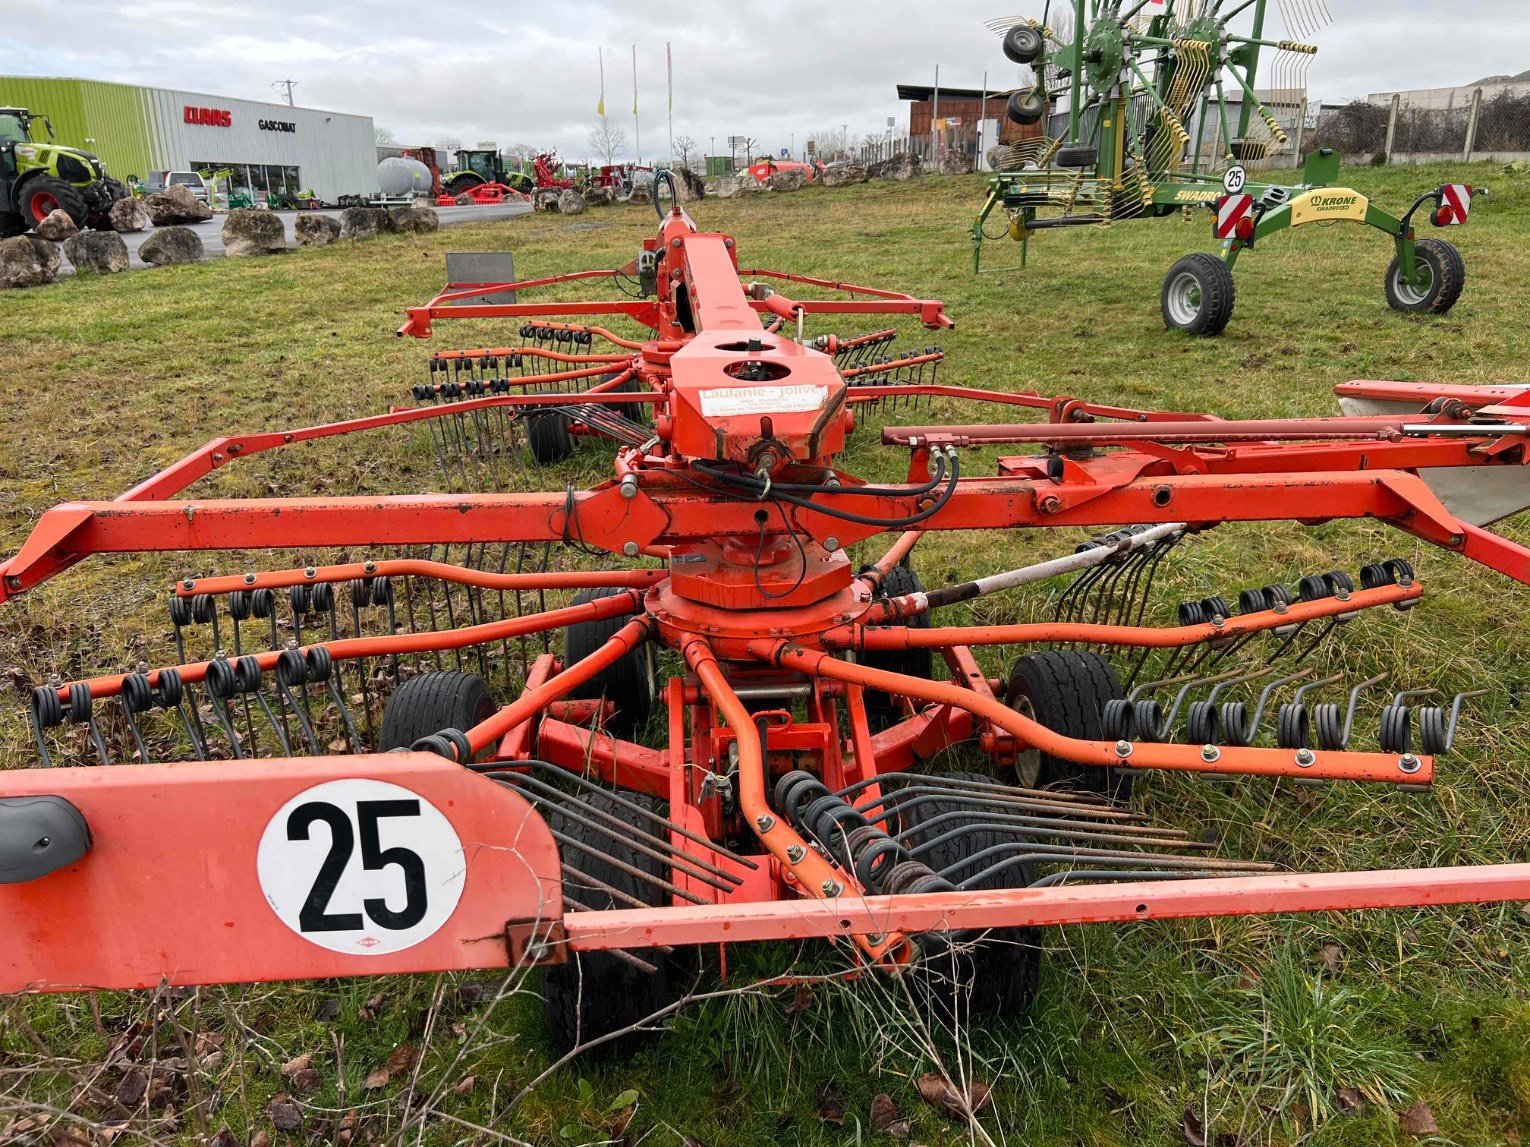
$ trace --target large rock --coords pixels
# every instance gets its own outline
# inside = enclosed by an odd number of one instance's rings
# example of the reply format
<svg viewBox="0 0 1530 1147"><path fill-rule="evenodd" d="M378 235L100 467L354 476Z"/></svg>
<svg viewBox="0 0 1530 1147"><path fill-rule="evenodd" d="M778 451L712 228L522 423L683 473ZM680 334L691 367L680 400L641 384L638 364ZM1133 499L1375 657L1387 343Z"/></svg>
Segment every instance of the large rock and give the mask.
<svg viewBox="0 0 1530 1147"><path fill-rule="evenodd" d="M558 202L561 195L561 188L537 188L532 194L532 203L534 211L538 211L554 213L558 212Z"/></svg>
<svg viewBox="0 0 1530 1147"><path fill-rule="evenodd" d="M153 225L153 220L144 202L130 195L115 202L109 212L109 217L112 229L120 233L139 232L146 230Z"/></svg>
<svg viewBox="0 0 1530 1147"><path fill-rule="evenodd" d="M230 257L248 257L281 252L286 249L286 236L284 224L279 216L270 210L255 208L237 208L230 212L222 227L221 236L226 253Z"/></svg>
<svg viewBox="0 0 1530 1147"><path fill-rule="evenodd" d="M808 182L806 172L799 168L791 168L774 171L767 177L766 184L772 191L793 191L802 189Z"/></svg>
<svg viewBox="0 0 1530 1147"><path fill-rule="evenodd" d="M25 236L30 241L42 264L46 282L52 282L56 277L62 262L62 254L58 243L33 235Z"/></svg>
<svg viewBox="0 0 1530 1147"><path fill-rule="evenodd" d="M391 229L397 232L407 234L423 234L435 232L439 229L439 214L434 207L418 203L410 206L392 208L389 212L389 224Z"/></svg>
<svg viewBox="0 0 1530 1147"><path fill-rule="evenodd" d="M379 207L363 206L344 208L341 214L341 238L360 240L374 238L389 227L387 210Z"/></svg>
<svg viewBox="0 0 1530 1147"><path fill-rule="evenodd" d="M298 215L294 222L294 230L297 246L323 246L334 242L341 234L341 222L330 216L314 212Z"/></svg>
<svg viewBox="0 0 1530 1147"><path fill-rule="evenodd" d="M701 199L705 193L705 183L701 176L688 168L681 168L675 169L675 174L680 197L682 201L693 201Z"/></svg>
<svg viewBox="0 0 1530 1147"><path fill-rule="evenodd" d="M42 258L28 235L0 240L0 289L14 289L40 286L50 281Z"/></svg>
<svg viewBox="0 0 1530 1147"><path fill-rule="evenodd" d="M912 153L900 152L886 159L870 165L868 171L869 177L898 181L905 181L921 173L921 165L918 156Z"/></svg>
<svg viewBox="0 0 1530 1147"><path fill-rule="evenodd" d="M820 174L820 181L824 187L836 187L866 182L869 177L867 168L861 164L846 163L825 168Z"/></svg>
<svg viewBox="0 0 1530 1147"><path fill-rule="evenodd" d="M152 266L176 265L199 261L204 255L204 247L201 239L196 232L185 226L171 226L157 230L143 242L139 250L140 259Z"/></svg>
<svg viewBox="0 0 1530 1147"><path fill-rule="evenodd" d="M941 155L938 162L938 169L941 174L952 175L969 174L975 170L975 157L964 152L949 150Z"/></svg>
<svg viewBox="0 0 1530 1147"><path fill-rule="evenodd" d="M64 242L64 253L77 271L104 274L116 273L127 269L129 262L128 250L121 236L114 231L85 231Z"/></svg>
<svg viewBox="0 0 1530 1147"><path fill-rule="evenodd" d="M58 242L66 240L78 234L80 230L71 216L62 209L54 209L42 220L34 225L33 229L36 234L47 240Z"/></svg>
<svg viewBox="0 0 1530 1147"><path fill-rule="evenodd" d="M611 187L592 184L583 189L582 196L587 206L599 206L608 205L614 202L616 198L616 190Z"/></svg>
<svg viewBox="0 0 1530 1147"><path fill-rule="evenodd" d="M155 226L181 225L205 221L212 218L213 212L209 205L197 199L189 189L182 185L173 185L150 195L145 201L145 206Z"/></svg>
<svg viewBox="0 0 1530 1147"><path fill-rule="evenodd" d="M628 198L628 203L639 204L648 204L653 202L653 185L647 182L634 184Z"/></svg>
<svg viewBox="0 0 1530 1147"><path fill-rule="evenodd" d="M757 180L751 175L746 173L741 175L725 175L717 178L715 195L720 198L731 198L746 194L757 192L761 189Z"/></svg>
<svg viewBox="0 0 1530 1147"><path fill-rule="evenodd" d="M566 189L561 192L558 202L558 209L561 214L568 215L576 215L584 213L587 209L586 203L580 192L572 189Z"/></svg>

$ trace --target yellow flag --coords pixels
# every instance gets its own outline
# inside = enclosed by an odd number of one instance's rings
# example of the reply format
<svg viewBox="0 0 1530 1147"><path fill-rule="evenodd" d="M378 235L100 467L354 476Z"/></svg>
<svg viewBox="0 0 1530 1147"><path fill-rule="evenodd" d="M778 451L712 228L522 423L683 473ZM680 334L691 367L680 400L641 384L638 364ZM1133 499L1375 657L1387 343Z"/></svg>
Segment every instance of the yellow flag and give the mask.
<svg viewBox="0 0 1530 1147"><path fill-rule="evenodd" d="M600 97L597 106L597 114L603 118L606 115L604 97L603 50L598 47L599 72L600 76Z"/></svg>

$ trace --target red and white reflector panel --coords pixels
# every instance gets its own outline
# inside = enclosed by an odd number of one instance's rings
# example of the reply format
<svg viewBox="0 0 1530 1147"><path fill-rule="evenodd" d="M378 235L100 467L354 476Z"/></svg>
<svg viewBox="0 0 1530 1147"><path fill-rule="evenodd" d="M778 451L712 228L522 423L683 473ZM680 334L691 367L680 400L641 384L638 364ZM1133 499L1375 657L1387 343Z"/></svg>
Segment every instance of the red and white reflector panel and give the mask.
<svg viewBox="0 0 1530 1147"><path fill-rule="evenodd" d="M1473 192L1471 186L1466 184L1442 185L1440 209L1435 213L1437 225L1444 226L1460 225L1465 223L1469 214Z"/></svg>
<svg viewBox="0 0 1530 1147"><path fill-rule="evenodd" d="M1215 236L1220 239L1227 239L1233 237L1241 220L1251 217L1255 200L1250 194L1235 194L1224 197L1217 209L1217 214L1214 230Z"/></svg>

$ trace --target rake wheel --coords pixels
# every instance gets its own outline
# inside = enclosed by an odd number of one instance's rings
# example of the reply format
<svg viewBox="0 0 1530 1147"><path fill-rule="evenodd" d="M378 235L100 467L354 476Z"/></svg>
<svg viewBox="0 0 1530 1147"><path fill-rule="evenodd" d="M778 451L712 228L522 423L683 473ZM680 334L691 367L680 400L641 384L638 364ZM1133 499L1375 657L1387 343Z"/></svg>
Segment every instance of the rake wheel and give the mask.
<svg viewBox="0 0 1530 1147"><path fill-rule="evenodd" d="M576 699L604 699L613 703L616 708L604 727L613 735L627 737L638 731L647 723L657 692L652 646L645 644L629 651L613 664L570 692L570 697ZM625 622L625 617L577 623L565 630L564 665L573 665L601 648ZM618 589L602 588L581 591L574 596L572 605L581 605L624 592Z"/></svg>
<svg viewBox="0 0 1530 1147"><path fill-rule="evenodd" d="M1125 697L1110 661L1097 654L1070 650L1049 650L1026 655L1016 662L1009 681L1008 704L1050 729L1071 736L1099 739L1102 735L1100 715L1108 701ZM1054 787L1101 793L1121 803L1129 799L1134 778L1128 770L1083 767L1034 749L1022 753L1016 767L1020 782L1025 787Z"/></svg>
<svg viewBox="0 0 1530 1147"><path fill-rule="evenodd" d="M546 1021L553 1046L562 1054L643 1021L678 1000L681 987L667 959L655 951L642 953L657 971L649 973L610 951L569 953L568 963L544 967L541 977ZM564 878L564 897L590 910L631 908L634 900L655 908L666 904L669 898L660 887L623 869L628 865L657 880L669 878L664 865L602 832L553 811L548 818L554 830L595 849L603 855L596 856L566 846L560 849L566 863L580 870L588 879L569 873ZM638 831L652 830L652 823L632 808L601 791L582 795L578 802L600 813L618 818ZM591 1047L586 1054L596 1057L615 1057L630 1053L650 1032L636 1031ZM650 797L628 793L623 799L657 814L660 803Z"/></svg>
<svg viewBox="0 0 1530 1147"><path fill-rule="evenodd" d="M487 683L478 675L454 671L430 671L410 679L399 686L389 698L385 708L379 744L380 750L407 749L422 739L448 729L463 730L471 728L494 712L497 706Z"/></svg>
<svg viewBox="0 0 1530 1147"><path fill-rule="evenodd" d="M1000 928L983 933L980 938L941 936L946 943L931 950L921 965L917 982L937 1017L950 1026L970 1017L1002 1017L1030 1007L1036 993L1040 967L1039 928ZM958 834L921 854L921 860L953 884L966 881L994 863L994 857L968 862L980 853L1014 838L1003 829L976 829ZM902 830L901 842L910 849L951 832L956 819L944 820L921 833L920 827L965 810L980 820L984 810L953 793L952 797L903 802L897 813ZM988 889L1028 887L1034 879L1034 866L1025 862L976 881L973 887ZM992 779L975 772L946 773L954 780L988 782Z"/></svg>
<svg viewBox="0 0 1530 1147"><path fill-rule="evenodd" d="M1417 261L1427 273L1426 281L1422 286L1409 283L1402 278L1399 259L1395 256L1390 262L1384 281L1385 296L1391 308L1405 313L1442 314L1448 312L1459 299L1464 288L1465 274L1464 262L1457 249L1444 239L1427 238L1416 241L1415 252Z"/></svg>

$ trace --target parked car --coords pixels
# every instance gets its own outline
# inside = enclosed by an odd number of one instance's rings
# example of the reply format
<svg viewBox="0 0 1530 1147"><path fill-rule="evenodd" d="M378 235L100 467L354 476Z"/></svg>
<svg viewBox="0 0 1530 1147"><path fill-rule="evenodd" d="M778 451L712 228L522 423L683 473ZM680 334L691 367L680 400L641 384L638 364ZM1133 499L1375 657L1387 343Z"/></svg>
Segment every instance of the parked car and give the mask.
<svg viewBox="0 0 1530 1147"><path fill-rule="evenodd" d="M169 186L178 185L186 186L197 200L205 203L209 201L209 189L202 175L193 171L166 171L162 172L150 172L138 186L145 196L164 190Z"/></svg>

